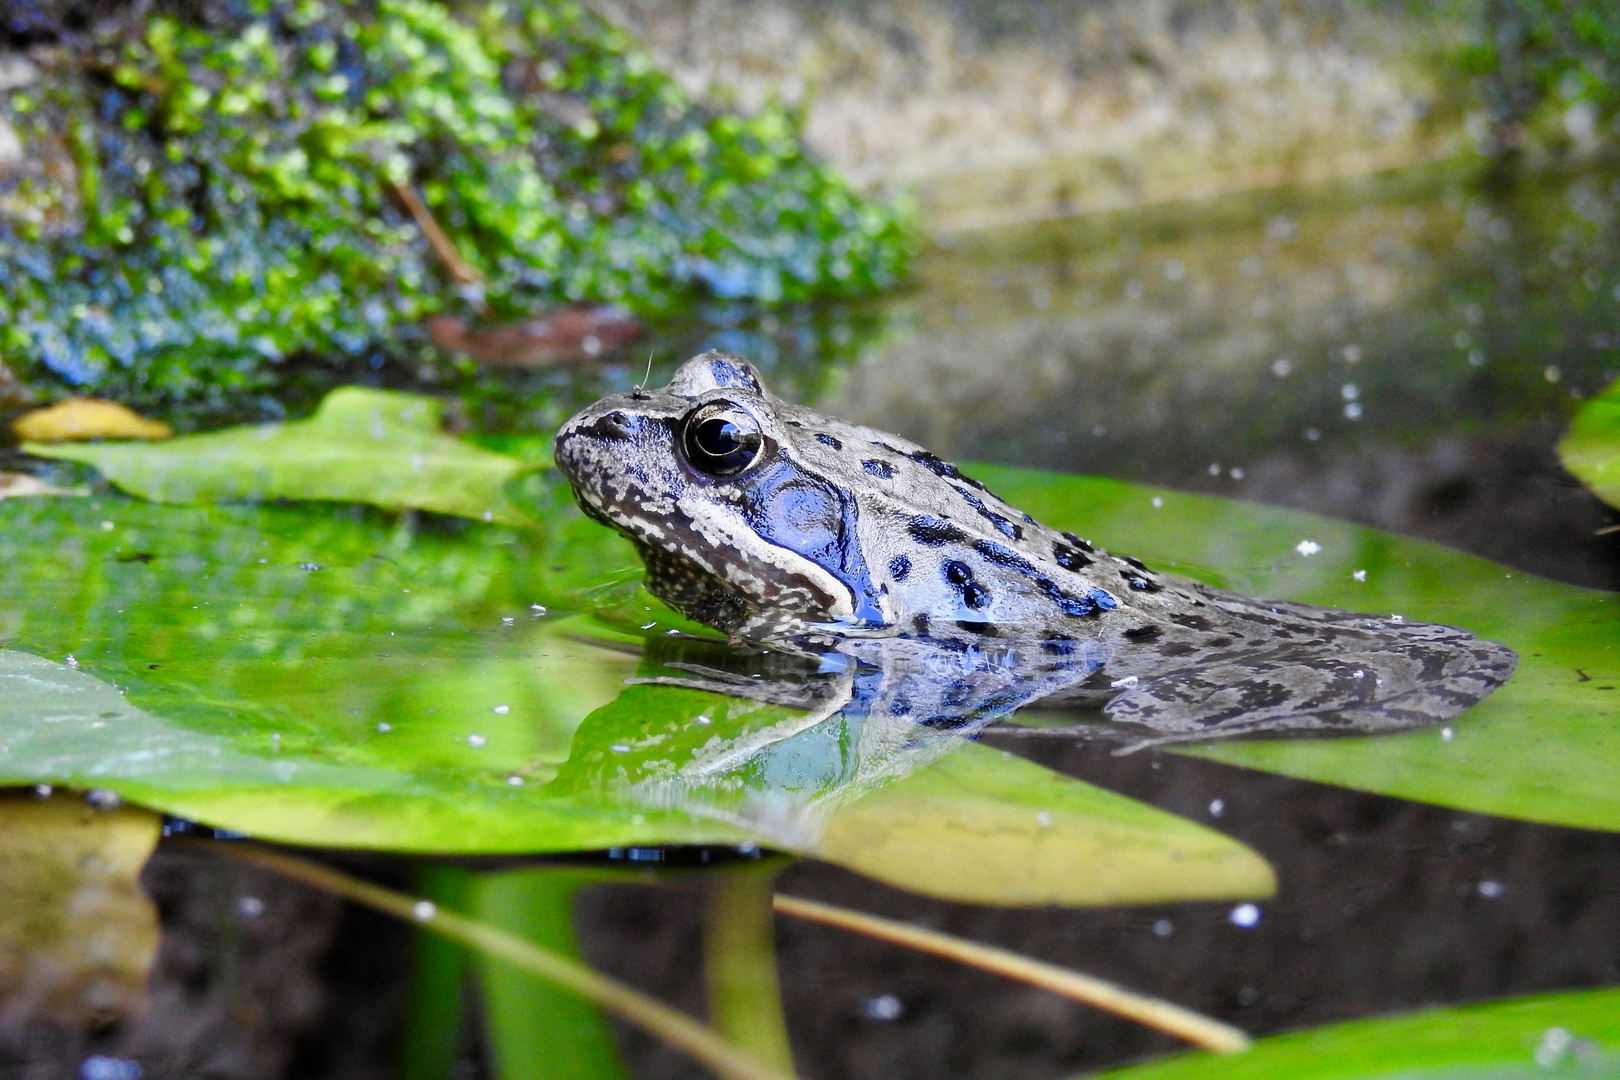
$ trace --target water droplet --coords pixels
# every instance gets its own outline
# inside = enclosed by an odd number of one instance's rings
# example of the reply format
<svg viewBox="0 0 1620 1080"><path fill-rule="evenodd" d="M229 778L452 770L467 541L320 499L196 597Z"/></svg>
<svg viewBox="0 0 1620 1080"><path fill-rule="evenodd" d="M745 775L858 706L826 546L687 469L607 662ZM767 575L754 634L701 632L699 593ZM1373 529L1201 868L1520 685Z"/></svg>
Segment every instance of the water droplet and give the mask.
<svg viewBox="0 0 1620 1080"><path fill-rule="evenodd" d="M426 922L432 920L437 914L436 904L426 899L416 901L412 907L412 917L420 922Z"/></svg>
<svg viewBox="0 0 1620 1080"><path fill-rule="evenodd" d="M1164 938L1170 937L1174 932L1174 925L1172 921L1168 919L1160 919L1155 921L1152 927L1152 931L1157 937Z"/></svg>
<svg viewBox="0 0 1620 1080"><path fill-rule="evenodd" d="M707 725L712 724L712 718L705 714L701 714L694 718L694 722L700 725Z"/></svg>
<svg viewBox="0 0 1620 1080"><path fill-rule="evenodd" d="M1360 569L1352 572L1352 577L1354 581L1365 583L1367 580L1367 571L1364 569Z"/></svg>
<svg viewBox="0 0 1620 1080"><path fill-rule="evenodd" d="M100 528L104 531L112 531L115 527L115 523L109 520L100 521Z"/></svg>
<svg viewBox="0 0 1620 1080"><path fill-rule="evenodd" d="M1444 741L1448 742L1454 740L1455 736L1455 730L1448 726L1440 729L1440 738Z"/></svg>
<svg viewBox="0 0 1620 1080"><path fill-rule="evenodd" d="M1363 406L1358 402L1352 402L1345 405L1343 412L1346 418L1352 420L1357 420L1363 415Z"/></svg>
<svg viewBox="0 0 1620 1080"><path fill-rule="evenodd" d="M610 744L609 748L612 752L619 753L628 753L632 749L628 744L618 743Z"/></svg>
<svg viewBox="0 0 1620 1080"><path fill-rule="evenodd" d="M1483 365L1485 361L1485 357L1483 351L1478 349L1474 349L1469 351L1467 358L1470 365L1478 367Z"/></svg>
<svg viewBox="0 0 1620 1080"><path fill-rule="evenodd" d="M392 725L387 722L378 722L376 727L377 732L386 733L392 731Z"/></svg>
<svg viewBox="0 0 1620 1080"><path fill-rule="evenodd" d="M1154 496L1151 501L1151 505L1155 508L1163 508L1163 501L1162 497Z"/></svg>
<svg viewBox="0 0 1620 1080"><path fill-rule="evenodd" d="M522 786L524 783L524 777L518 774L512 774L507 777L507 783L511 786Z"/></svg>
<svg viewBox="0 0 1620 1080"><path fill-rule="evenodd" d="M1280 358L1271 364L1270 370L1276 377L1281 378L1288 376L1291 372L1293 366L1291 360L1284 358Z"/></svg>
<svg viewBox="0 0 1620 1080"><path fill-rule="evenodd" d="M1132 675L1110 682L1110 688L1128 688L1136 686L1140 681L1139 676Z"/></svg>
<svg viewBox="0 0 1620 1080"><path fill-rule="evenodd" d="M1037 823L1042 827L1051 827L1053 819L1051 813L1044 811L1038 811L1035 816Z"/></svg>
<svg viewBox="0 0 1620 1080"><path fill-rule="evenodd" d="M1210 815L1214 817L1220 817L1224 814L1225 806L1223 799L1218 798L1211 801L1208 808Z"/></svg>
<svg viewBox="0 0 1620 1080"><path fill-rule="evenodd" d="M1244 480L1245 472L1241 467L1234 467L1229 470L1229 475L1232 480L1239 481Z"/></svg>
<svg viewBox="0 0 1620 1080"><path fill-rule="evenodd" d="M466 739L467 743L472 747L477 748L483 747L487 741L486 737L481 734L469 734Z"/></svg>
<svg viewBox="0 0 1620 1080"><path fill-rule="evenodd" d="M1560 381L1561 377L1561 369L1556 365L1548 365L1544 370L1544 376L1546 380L1551 383L1556 383Z"/></svg>
<svg viewBox="0 0 1620 1080"><path fill-rule="evenodd" d="M507 617L503 616L500 620L503 626L511 626L515 625L515 617Z"/></svg>
<svg viewBox="0 0 1620 1080"><path fill-rule="evenodd" d="M902 1018L904 1011L903 1003L894 995L886 994L865 1000L861 1007L862 1015L869 1019L882 1022L892 1022Z"/></svg>
<svg viewBox="0 0 1620 1080"><path fill-rule="evenodd" d="M1310 556L1320 552L1322 550L1320 545L1315 541L1306 539L1301 541L1295 546L1294 550L1302 556Z"/></svg>
<svg viewBox="0 0 1620 1080"><path fill-rule="evenodd" d="M119 795L110 789L98 787L87 790L85 794L86 802L100 810L112 810L120 806L122 801Z"/></svg>
<svg viewBox="0 0 1620 1080"><path fill-rule="evenodd" d="M1305 435L1306 439L1310 441L1319 441L1321 438L1321 433L1318 429L1313 428L1306 430Z"/></svg>
<svg viewBox="0 0 1620 1080"><path fill-rule="evenodd" d="M1500 882L1493 880L1484 880L1479 883L1478 887L1478 891L1481 896L1487 899L1494 899L1500 897L1504 891L1504 887Z"/></svg>
<svg viewBox="0 0 1620 1080"><path fill-rule="evenodd" d="M64 665L70 668L79 668L79 662L73 654L67 654L62 661Z"/></svg>
<svg viewBox="0 0 1620 1080"><path fill-rule="evenodd" d="M510 706L502 704L493 707L492 711L496 714L501 715L507 715L510 711Z"/></svg>
<svg viewBox="0 0 1620 1080"><path fill-rule="evenodd" d="M1217 463L1212 463L1208 468L1209 475L1214 476L1219 476L1222 470L1220 465Z"/></svg>
<svg viewBox="0 0 1620 1080"><path fill-rule="evenodd" d="M238 899L237 909L240 915L249 919L255 919L262 915L266 908L264 902L255 896L245 895Z"/></svg>
<svg viewBox="0 0 1620 1080"><path fill-rule="evenodd" d="M33 790L36 796L40 798L49 798L53 790L52 785L44 783L34 785Z"/></svg>
<svg viewBox="0 0 1620 1080"><path fill-rule="evenodd" d="M1261 921L1261 911L1257 905L1250 903L1244 903L1233 908L1229 914L1229 921L1235 926L1246 929L1255 927Z"/></svg>

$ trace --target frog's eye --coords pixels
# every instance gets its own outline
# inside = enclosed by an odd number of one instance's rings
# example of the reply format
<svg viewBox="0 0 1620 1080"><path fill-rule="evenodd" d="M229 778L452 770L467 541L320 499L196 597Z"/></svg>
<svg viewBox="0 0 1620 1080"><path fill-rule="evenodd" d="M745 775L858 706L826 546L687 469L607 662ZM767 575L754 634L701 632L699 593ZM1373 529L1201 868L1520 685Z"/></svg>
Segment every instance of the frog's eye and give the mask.
<svg viewBox="0 0 1620 1080"><path fill-rule="evenodd" d="M740 406L728 401L714 401L700 407L688 415L683 424L683 444L687 460L699 471L715 476L728 477L740 473L755 462L763 449L764 439L757 420Z"/></svg>

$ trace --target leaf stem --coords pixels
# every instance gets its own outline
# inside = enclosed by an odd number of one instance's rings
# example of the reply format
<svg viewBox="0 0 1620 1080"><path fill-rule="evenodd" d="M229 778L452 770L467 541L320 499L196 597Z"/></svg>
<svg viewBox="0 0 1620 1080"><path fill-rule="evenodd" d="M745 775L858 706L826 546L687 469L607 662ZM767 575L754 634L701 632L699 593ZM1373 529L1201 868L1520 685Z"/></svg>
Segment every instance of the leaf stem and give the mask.
<svg viewBox="0 0 1620 1080"><path fill-rule="evenodd" d="M553 982L667 1040L727 1080L791 1080L789 1075L763 1065L730 1045L705 1026L630 987L563 956L499 929L439 908L430 902L379 886L308 860L254 845L206 843L210 851L265 868L415 924Z"/></svg>
<svg viewBox="0 0 1620 1080"><path fill-rule="evenodd" d="M1036 986L1132 1020L1215 1052L1228 1053L1246 1050L1251 1042L1243 1031L1169 1002L1130 991L1109 982L1036 960L1003 949L961 939L951 935L807 899L777 894L772 902L779 913L844 929L946 958Z"/></svg>

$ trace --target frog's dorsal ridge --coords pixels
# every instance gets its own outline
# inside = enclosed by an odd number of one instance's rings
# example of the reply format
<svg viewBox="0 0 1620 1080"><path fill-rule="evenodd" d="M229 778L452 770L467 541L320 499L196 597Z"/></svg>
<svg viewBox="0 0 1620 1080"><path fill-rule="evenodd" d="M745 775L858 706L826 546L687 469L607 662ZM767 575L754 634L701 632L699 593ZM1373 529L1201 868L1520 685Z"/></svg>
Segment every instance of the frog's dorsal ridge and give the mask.
<svg viewBox="0 0 1620 1080"><path fill-rule="evenodd" d="M976 648L1000 644L1026 657L1105 656L1099 664L1063 663L1028 682L1029 695L1105 709L1110 718L1173 740L1232 734L1390 730L1442 722L1474 704L1510 677L1517 657L1509 650L1458 630L1283 602L1254 600L1172 578L1041 524L914 442L776 398L746 359L712 350L685 362L666 387L606 397L568 420L557 437L555 459L587 513L632 538L648 569L648 588L673 607L736 638L788 649L846 648L854 640L911 639ZM1066 673L1068 684L1054 688L1054 669ZM1003 705L1017 694L996 691Z"/></svg>

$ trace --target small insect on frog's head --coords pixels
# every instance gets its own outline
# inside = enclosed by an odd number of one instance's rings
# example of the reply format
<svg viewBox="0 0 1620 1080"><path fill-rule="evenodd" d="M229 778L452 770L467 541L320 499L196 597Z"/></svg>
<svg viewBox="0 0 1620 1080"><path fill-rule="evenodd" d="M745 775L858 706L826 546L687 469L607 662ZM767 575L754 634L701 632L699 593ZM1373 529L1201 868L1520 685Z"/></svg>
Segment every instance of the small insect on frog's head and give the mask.
<svg viewBox="0 0 1620 1080"><path fill-rule="evenodd" d="M853 628L883 626L889 621L857 546L855 499L834 469L821 466L822 443L812 446L802 416L816 415L771 395L753 366L738 357L712 350L686 362L666 387L607 396L566 421L555 440L554 458L586 514L631 538L647 565L650 591L688 616L736 636L760 639L830 623Z"/></svg>

